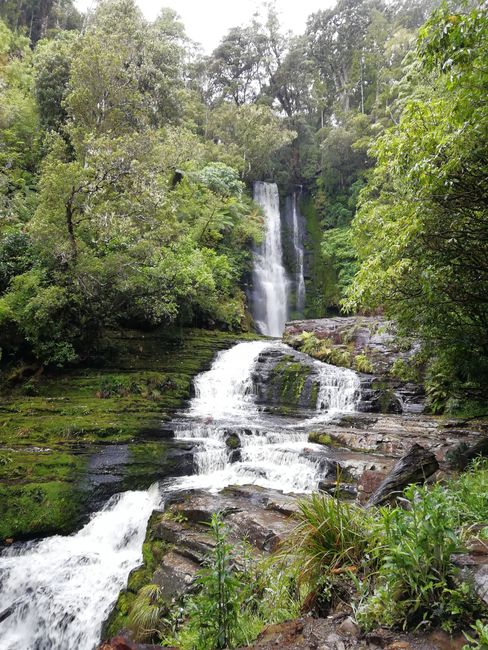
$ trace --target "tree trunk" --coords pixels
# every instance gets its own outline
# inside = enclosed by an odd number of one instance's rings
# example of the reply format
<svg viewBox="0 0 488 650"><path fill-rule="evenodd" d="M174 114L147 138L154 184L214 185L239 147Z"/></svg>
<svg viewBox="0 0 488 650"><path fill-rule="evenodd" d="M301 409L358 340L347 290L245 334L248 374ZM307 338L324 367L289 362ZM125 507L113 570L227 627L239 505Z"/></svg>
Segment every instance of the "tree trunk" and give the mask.
<svg viewBox="0 0 488 650"><path fill-rule="evenodd" d="M398 497L408 485L422 483L439 469L439 464L434 454L415 443L404 456L399 459L391 471L371 496L366 504L366 508L381 505Z"/></svg>

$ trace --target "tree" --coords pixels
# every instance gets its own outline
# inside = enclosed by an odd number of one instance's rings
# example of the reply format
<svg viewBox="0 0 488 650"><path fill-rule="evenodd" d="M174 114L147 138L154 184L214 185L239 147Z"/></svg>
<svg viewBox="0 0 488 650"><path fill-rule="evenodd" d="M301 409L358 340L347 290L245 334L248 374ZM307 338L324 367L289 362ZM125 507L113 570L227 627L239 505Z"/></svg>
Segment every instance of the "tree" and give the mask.
<svg viewBox="0 0 488 650"><path fill-rule="evenodd" d="M72 64L69 91L66 102L73 126L89 132L105 133L112 132L120 133L140 129L150 125L159 126L165 123L178 121L180 94L182 87L182 31L174 12L166 11L152 24L147 23L133 0L105 0L100 3L79 43L77 55Z"/></svg>
<svg viewBox="0 0 488 650"><path fill-rule="evenodd" d="M46 39L39 42L34 53L34 68L35 92L42 126L47 130L53 129L59 130L66 121L67 117L65 102L67 96L71 72L71 67L73 56L73 50L79 37L73 32L62 31L53 39Z"/></svg>
<svg viewBox="0 0 488 650"><path fill-rule="evenodd" d="M27 38L11 32L5 24L0 20L0 233L6 225L27 220L31 213L31 207L34 201L35 174L39 151L38 127L39 123L36 103L31 93L32 77L32 57Z"/></svg>
<svg viewBox="0 0 488 650"><path fill-rule="evenodd" d="M212 81L215 96L220 99L233 101L237 106L256 100L264 81L264 71L261 64L265 54L266 42L254 23L246 27L232 27L209 58L208 67L209 75Z"/></svg>
<svg viewBox="0 0 488 650"><path fill-rule="evenodd" d="M335 97L339 98L342 109L346 111L350 108L352 96L355 90L351 77L351 68L357 52L361 52L371 18L370 10L374 6L373 2L369 3L365 0L340 0L333 9L323 10L311 15L308 20L306 34L308 41L310 55L317 67L326 90L325 102L330 105Z"/></svg>
<svg viewBox="0 0 488 650"><path fill-rule="evenodd" d="M419 54L425 75L435 74L435 82L427 99L422 92L407 103L399 123L379 138L372 151L378 162L361 200L361 206L354 223L356 242L362 265L349 296L348 306L372 307L383 305L389 314L397 318L404 332L420 336L431 353L447 364L451 389L458 383L471 381L480 387L485 386L488 373L488 216L486 198L488 191L488 114L485 97L488 86L488 16L484 7L465 13L454 13L444 4L421 31Z"/></svg>
<svg viewBox="0 0 488 650"><path fill-rule="evenodd" d="M23 31L34 44L39 40L47 35L49 30L54 29L72 30L81 27L81 16L74 6L73 0L21 0L4 0L0 6L0 18L6 21L10 28L15 31Z"/></svg>
<svg viewBox="0 0 488 650"><path fill-rule="evenodd" d="M245 178L252 180L272 177L274 168L274 154L282 147L289 143L296 137L296 133L288 130L284 127L281 119L268 106L252 105L233 106L233 104L225 103L213 110L209 117L208 134L213 137L218 144L217 148L224 146L226 151L233 152L243 161L243 174Z"/></svg>

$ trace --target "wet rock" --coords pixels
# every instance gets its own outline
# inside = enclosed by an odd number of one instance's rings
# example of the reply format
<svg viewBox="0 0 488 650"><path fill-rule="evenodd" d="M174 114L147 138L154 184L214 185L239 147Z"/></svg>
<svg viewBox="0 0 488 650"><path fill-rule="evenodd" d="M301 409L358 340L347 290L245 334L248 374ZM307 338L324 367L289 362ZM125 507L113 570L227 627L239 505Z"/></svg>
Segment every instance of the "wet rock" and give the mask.
<svg viewBox="0 0 488 650"><path fill-rule="evenodd" d="M471 461L480 456L484 457L488 456L488 437L485 437L475 443L470 445L465 442L464 441L448 452L448 456L447 457L450 464L456 468L463 469L467 467Z"/></svg>
<svg viewBox="0 0 488 650"><path fill-rule="evenodd" d="M455 555L452 558L453 563L461 569L460 579L468 583L485 606L488 606L488 541L482 538L478 535L486 526L480 525L471 530L472 537L467 541L465 545L467 552Z"/></svg>
<svg viewBox="0 0 488 650"><path fill-rule="evenodd" d="M396 360L408 358L417 347L414 343L411 349L406 351L399 348L395 339L395 328L394 323L377 316L369 317L358 316L360 317L339 317L320 319L293 321L286 324L284 336L285 341L291 345L304 332L310 332L320 339L327 339L337 346L353 344L355 354L365 354L372 364L375 372L385 373L391 368Z"/></svg>
<svg viewBox="0 0 488 650"><path fill-rule="evenodd" d="M0 623L7 619L10 616L14 613L15 607L14 605L13 605L9 607L0 612Z"/></svg>
<svg viewBox="0 0 488 650"><path fill-rule="evenodd" d="M303 415L309 411L315 411L320 377L318 368L311 356L283 347L283 349L275 349L265 350L259 355L256 370L253 375L253 382L257 404L266 407L267 411L294 417Z"/></svg>
<svg viewBox="0 0 488 650"><path fill-rule="evenodd" d="M196 527L191 528L185 523L168 519L164 519L164 514L163 517L154 529L154 537L160 540L177 546L179 554L183 555L195 562L202 563L205 557L215 546L213 539L209 533Z"/></svg>
<svg viewBox="0 0 488 650"><path fill-rule="evenodd" d="M305 448L300 452L299 456L307 460L312 463L317 467L319 475L323 478L332 477L337 477L340 468L338 463L328 455L322 451L317 451L311 448Z"/></svg>
<svg viewBox="0 0 488 650"><path fill-rule="evenodd" d="M366 505L368 507L379 505L392 500L402 493L405 488L410 484L415 483L422 483L439 469L439 464L434 454L415 443L407 453L397 462L392 470L371 496Z"/></svg>
<svg viewBox="0 0 488 650"><path fill-rule="evenodd" d="M326 480L319 482L318 486L318 490L326 493L332 496L337 496L342 499L349 499L357 497L358 490L356 486L351 484L345 483L339 483L335 480Z"/></svg>
<svg viewBox="0 0 488 650"><path fill-rule="evenodd" d="M236 450L240 448L241 446L241 442L238 434L234 432L227 432L225 438L225 443L228 449L232 450Z"/></svg>
<svg viewBox="0 0 488 650"><path fill-rule="evenodd" d="M385 474L382 472L370 470L363 471L363 473L358 483L358 499L360 503L364 503L368 501L372 495L379 487L385 478Z"/></svg>
<svg viewBox="0 0 488 650"><path fill-rule="evenodd" d="M238 539L244 539L258 549L268 553L275 551L290 533L293 527L293 522L289 521L287 517L272 511L254 510L254 509L249 512L243 511L232 513L225 519L234 537Z"/></svg>
<svg viewBox="0 0 488 650"><path fill-rule="evenodd" d="M196 574L200 565L176 551L171 551L163 557L151 581L160 586L163 598L168 601L176 597L179 597L190 591Z"/></svg>

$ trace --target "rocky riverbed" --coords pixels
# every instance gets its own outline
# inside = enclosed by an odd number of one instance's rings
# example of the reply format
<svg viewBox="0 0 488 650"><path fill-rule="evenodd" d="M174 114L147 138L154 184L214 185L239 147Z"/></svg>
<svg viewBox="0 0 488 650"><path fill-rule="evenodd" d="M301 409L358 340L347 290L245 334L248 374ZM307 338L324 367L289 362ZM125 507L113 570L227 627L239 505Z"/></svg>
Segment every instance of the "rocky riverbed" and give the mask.
<svg viewBox="0 0 488 650"><path fill-rule="evenodd" d="M319 470L319 490L365 504L373 497L379 502L392 498L410 482L442 479L455 470L463 454L488 435L487 422L440 418L424 414L423 387L391 378L388 374L396 359L408 354L396 348L393 336L378 333L379 319L355 322L351 319L328 319L318 322L288 324L286 334L312 331L335 337L336 345L342 349L344 332L353 328L356 338L352 341L360 353L367 349L375 360L374 373L359 372L358 398L354 412L336 414L328 419L313 418L321 388L321 364L298 350L276 344L259 352L252 374L253 390L259 411L266 415L268 428L289 431L289 435L304 435L309 442L300 448L299 457ZM206 525L213 513L220 512L229 529L231 542L237 547L245 541L256 555L268 555L278 549L295 525L294 516L297 510L296 495L269 488L243 484L227 487L215 494L199 489L191 489L169 494L163 511L154 511L146 535L146 564L132 574L105 629L105 638L129 634L124 623L142 582L158 583L169 603L176 602L193 588L195 576L213 543ZM326 619L303 618L266 628L252 648L303 648L333 650L389 648L393 650L425 650L462 648L464 637L452 637L440 631L422 635L400 635L382 629L363 636L350 617L351 608L343 604ZM478 546L458 559L465 578L475 585L480 598L487 601L487 580L488 554ZM240 426L227 425L221 439L228 448L228 463L241 465L244 441L257 430ZM377 380L386 380L393 397L387 403L378 396ZM102 647L122 649L127 636Z"/></svg>

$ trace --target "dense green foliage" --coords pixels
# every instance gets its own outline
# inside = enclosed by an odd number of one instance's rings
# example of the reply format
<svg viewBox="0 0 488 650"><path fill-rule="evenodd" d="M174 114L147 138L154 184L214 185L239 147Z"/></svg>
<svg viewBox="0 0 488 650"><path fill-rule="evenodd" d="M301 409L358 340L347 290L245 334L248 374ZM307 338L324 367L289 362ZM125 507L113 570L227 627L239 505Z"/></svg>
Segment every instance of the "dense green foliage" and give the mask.
<svg viewBox="0 0 488 650"><path fill-rule="evenodd" d="M175 14L165 9L154 23L147 23L132 0L106 0L87 18L82 33L58 29L45 34L32 51L27 38L0 21L2 50L0 63L1 97L0 311L1 345L3 357L31 355L44 364L64 365L90 355L104 328L132 325L148 327L175 323L207 325L239 331L248 327L243 281L250 269L251 245L261 239L262 219L242 180L250 173L262 175L274 151L295 136L268 107L219 105L209 116L205 104L187 81L186 36ZM207 132L201 127L208 117Z"/></svg>
<svg viewBox="0 0 488 650"><path fill-rule="evenodd" d="M463 552L463 538L471 536L470 527L474 521L486 521L488 515L486 493L488 470L486 463L476 462L470 470L445 486L421 487L411 486L404 493L401 505L381 508L374 512L322 494L313 495L300 503L299 523L287 545L285 553L295 566L300 582L306 586L306 604L320 612L327 611L341 597L353 601L356 620L366 629L381 625L407 628L439 622L450 631L464 625L482 612L467 583L458 582L459 570L453 561L453 554ZM485 529L478 533L483 536Z"/></svg>
<svg viewBox="0 0 488 650"><path fill-rule="evenodd" d="M44 364L67 364L89 356L105 327L190 324L242 331L251 326L245 297L250 278L251 248L261 238L262 218L248 195L252 180L277 180L284 194L300 187L307 228L307 316L321 316L328 311L384 310L400 323L402 333L418 336L429 351L428 389L433 411L455 410L468 390L475 401L485 400L488 375L486 269L487 16L484 4L475 0L396 0L345 0L309 16L304 34L295 37L281 30L277 9L271 3L247 25L231 28L211 55L203 56L188 40L176 13L166 8L153 23L144 19L134 0L102 0L88 16L78 16L71 1L3 2L0 14L0 340L3 358L32 356Z"/></svg>
<svg viewBox="0 0 488 650"><path fill-rule="evenodd" d="M354 222L355 245L361 260L361 267L349 293L348 306L353 307L384 307L399 323L403 332L419 336L426 344L433 359L428 376L429 393L434 410L456 406L455 398L469 390L477 399L485 399L488 374L487 332L488 328L488 219L487 200L488 112L486 104L488 85L488 16L485 10L475 10L462 14L453 14L444 4L421 30L415 76L417 84L406 103L399 122L377 139L372 150L377 163L361 196L359 211Z"/></svg>

